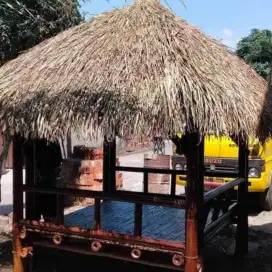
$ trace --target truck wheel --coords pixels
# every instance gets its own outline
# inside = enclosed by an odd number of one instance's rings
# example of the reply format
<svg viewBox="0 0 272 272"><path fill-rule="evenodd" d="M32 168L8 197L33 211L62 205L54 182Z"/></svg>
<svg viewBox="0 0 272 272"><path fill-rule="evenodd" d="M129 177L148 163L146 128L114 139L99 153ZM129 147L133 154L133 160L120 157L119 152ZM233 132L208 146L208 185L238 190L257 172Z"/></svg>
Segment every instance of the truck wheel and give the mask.
<svg viewBox="0 0 272 272"><path fill-rule="evenodd" d="M266 211L272 211L272 185L271 183L268 189L267 189L265 193L261 194L261 208Z"/></svg>

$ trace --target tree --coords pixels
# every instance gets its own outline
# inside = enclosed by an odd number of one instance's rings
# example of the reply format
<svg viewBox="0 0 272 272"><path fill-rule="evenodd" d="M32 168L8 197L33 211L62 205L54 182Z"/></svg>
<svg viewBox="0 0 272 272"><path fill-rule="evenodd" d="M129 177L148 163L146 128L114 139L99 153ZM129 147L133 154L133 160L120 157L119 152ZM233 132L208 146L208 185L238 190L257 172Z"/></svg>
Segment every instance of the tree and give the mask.
<svg viewBox="0 0 272 272"><path fill-rule="evenodd" d="M264 30L252 29L249 36L243 38L238 42L236 54L241 57L249 64L263 77L267 80L270 86L272 86L272 30Z"/></svg>
<svg viewBox="0 0 272 272"><path fill-rule="evenodd" d="M80 3L76 0L0 0L0 66L6 62L18 56L21 52L26 50L46 39L53 36L62 31L72 26L79 24L82 18L78 9ZM0 181L1 179L1 174L5 167L4 167L9 148L12 139L7 135L3 135L4 144L2 152L0 155Z"/></svg>
<svg viewBox="0 0 272 272"><path fill-rule="evenodd" d="M0 65L11 59L17 57L21 52L26 50L39 43L43 40L55 35L64 30L79 23L82 19L79 10L79 2L75 0L0 0Z"/></svg>

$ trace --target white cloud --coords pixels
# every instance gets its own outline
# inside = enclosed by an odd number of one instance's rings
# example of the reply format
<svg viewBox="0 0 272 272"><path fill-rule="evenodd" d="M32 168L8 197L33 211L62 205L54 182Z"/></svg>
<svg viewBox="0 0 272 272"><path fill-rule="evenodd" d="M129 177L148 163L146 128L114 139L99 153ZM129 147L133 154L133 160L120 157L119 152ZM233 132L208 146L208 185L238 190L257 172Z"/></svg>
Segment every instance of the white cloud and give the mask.
<svg viewBox="0 0 272 272"><path fill-rule="evenodd" d="M226 28L222 30L223 33L225 37L232 37L233 35L232 31L230 29Z"/></svg>
<svg viewBox="0 0 272 272"><path fill-rule="evenodd" d="M223 28L225 29L222 29L219 39L221 42L231 49L236 49L236 46L239 39L235 36L234 31L228 28Z"/></svg>

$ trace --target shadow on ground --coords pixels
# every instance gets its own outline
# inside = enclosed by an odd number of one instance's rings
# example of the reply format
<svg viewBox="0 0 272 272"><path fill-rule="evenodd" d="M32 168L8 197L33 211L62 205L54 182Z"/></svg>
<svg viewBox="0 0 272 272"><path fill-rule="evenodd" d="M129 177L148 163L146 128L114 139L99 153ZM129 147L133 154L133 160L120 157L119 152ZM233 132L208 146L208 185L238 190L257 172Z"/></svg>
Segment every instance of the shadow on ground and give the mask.
<svg viewBox="0 0 272 272"><path fill-rule="evenodd" d="M3 235L1 235L0 238L0 271L3 272L10 271L7 269L11 268L12 262L12 245L11 236Z"/></svg>
<svg viewBox="0 0 272 272"><path fill-rule="evenodd" d="M231 271L236 272L272 272L272 233L266 233L262 231L265 225L261 225L259 230L251 228L249 232L249 252L245 259L238 259L234 257L235 247L235 237L236 229L234 226L227 230L211 243L205 247L204 253L205 259L205 271L212 272L227 272Z"/></svg>
<svg viewBox="0 0 272 272"><path fill-rule="evenodd" d="M42 249L37 249L36 252L37 259L35 265L37 272L79 272L96 270L97 271L119 271L146 272L154 272L152 271L161 272L165 272L169 270L150 267L122 261L99 257L79 255L75 254L67 253L59 255L57 251L48 250ZM48 257L45 259L42 257L46 255ZM50 262L47 261L50 260Z"/></svg>

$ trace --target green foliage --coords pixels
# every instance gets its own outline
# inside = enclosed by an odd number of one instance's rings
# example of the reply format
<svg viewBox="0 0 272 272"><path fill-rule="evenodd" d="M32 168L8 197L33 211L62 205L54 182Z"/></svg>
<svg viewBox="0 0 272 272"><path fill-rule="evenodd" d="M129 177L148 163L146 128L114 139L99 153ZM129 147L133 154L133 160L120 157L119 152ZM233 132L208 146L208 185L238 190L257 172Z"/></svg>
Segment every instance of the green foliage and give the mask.
<svg viewBox="0 0 272 272"><path fill-rule="evenodd" d="M76 0L0 0L0 65L13 58L14 58L23 51L28 49L45 39L55 35L64 30L79 23L82 19L78 9L80 3Z"/></svg>
<svg viewBox="0 0 272 272"><path fill-rule="evenodd" d="M272 84L272 31L268 30L264 30L252 29L250 35L241 39L238 44L236 53L241 57L249 64L262 76L268 81L271 86Z"/></svg>

